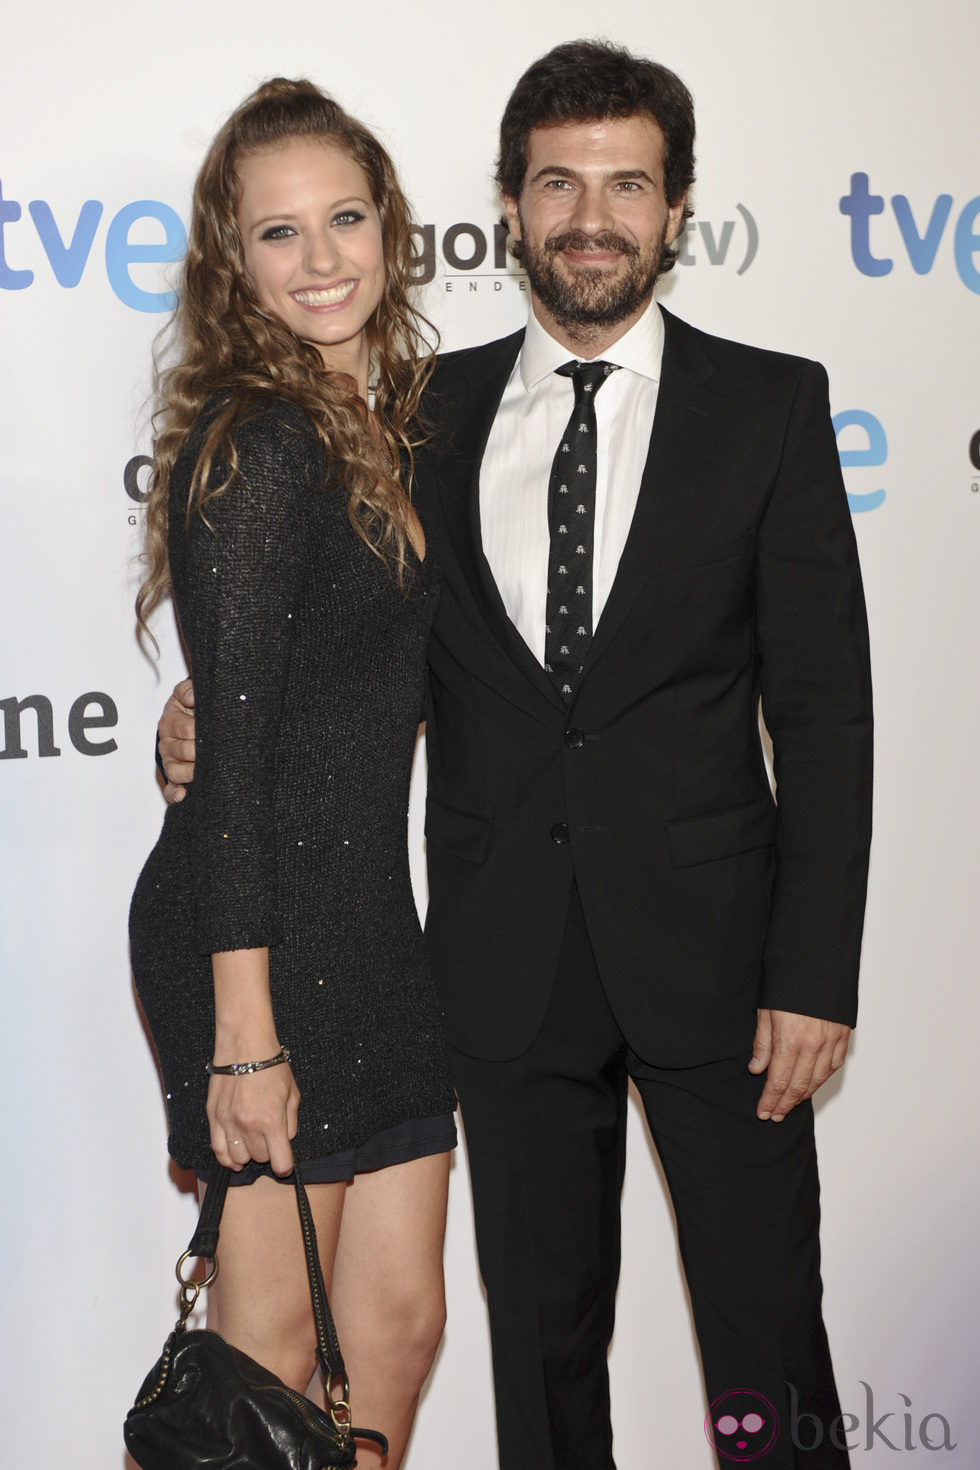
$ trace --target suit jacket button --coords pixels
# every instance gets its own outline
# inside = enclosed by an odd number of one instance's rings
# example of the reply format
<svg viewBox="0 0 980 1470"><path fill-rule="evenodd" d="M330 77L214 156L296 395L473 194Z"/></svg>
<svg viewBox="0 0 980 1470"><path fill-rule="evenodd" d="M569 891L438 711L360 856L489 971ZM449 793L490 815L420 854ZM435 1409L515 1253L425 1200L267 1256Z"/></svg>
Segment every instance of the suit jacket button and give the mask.
<svg viewBox="0 0 980 1470"><path fill-rule="evenodd" d="M570 839L568 826L564 823L556 823L551 830L551 838L556 844L561 845L568 843Z"/></svg>
<svg viewBox="0 0 980 1470"><path fill-rule="evenodd" d="M582 747L585 742L585 733L581 730L575 727L567 729L564 733L564 740L567 747L574 749Z"/></svg>

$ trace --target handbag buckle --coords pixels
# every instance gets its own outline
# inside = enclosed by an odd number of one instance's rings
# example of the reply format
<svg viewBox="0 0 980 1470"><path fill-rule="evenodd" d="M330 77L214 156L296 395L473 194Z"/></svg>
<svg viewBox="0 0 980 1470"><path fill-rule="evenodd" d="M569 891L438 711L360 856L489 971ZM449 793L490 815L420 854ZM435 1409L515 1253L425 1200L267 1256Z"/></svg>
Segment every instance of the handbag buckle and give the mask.
<svg viewBox="0 0 980 1470"><path fill-rule="evenodd" d="M178 1260L175 1273L180 1286L179 1298L180 1308L179 1326L184 1326L197 1304L201 1291L210 1286L218 1273L218 1262L216 1256L212 1261L210 1269L205 1277L199 1281L192 1277L185 1277L183 1273L184 1264L190 1259L198 1259L186 1250Z"/></svg>
<svg viewBox="0 0 980 1470"><path fill-rule="evenodd" d="M345 1439L349 1436L351 1428L351 1413L349 1401L344 1398L334 1400L328 1397L327 1403L329 1415L335 1428Z"/></svg>

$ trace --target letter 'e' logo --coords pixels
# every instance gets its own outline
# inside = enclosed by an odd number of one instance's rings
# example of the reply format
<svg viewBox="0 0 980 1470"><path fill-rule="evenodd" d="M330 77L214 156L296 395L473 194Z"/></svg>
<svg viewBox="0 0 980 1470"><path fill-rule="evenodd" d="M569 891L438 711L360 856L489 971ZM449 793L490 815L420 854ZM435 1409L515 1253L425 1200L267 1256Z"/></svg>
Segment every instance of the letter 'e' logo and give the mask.
<svg viewBox="0 0 980 1470"><path fill-rule="evenodd" d="M842 468L875 467L885 464L887 457L887 439L883 425L872 413L854 408L835 414L832 420L838 443L838 453ZM848 506L853 513L874 510L882 504L887 495L884 487L868 491L847 491ZM847 447L842 447L841 434L846 434ZM846 433L850 429L859 430L858 436Z"/></svg>

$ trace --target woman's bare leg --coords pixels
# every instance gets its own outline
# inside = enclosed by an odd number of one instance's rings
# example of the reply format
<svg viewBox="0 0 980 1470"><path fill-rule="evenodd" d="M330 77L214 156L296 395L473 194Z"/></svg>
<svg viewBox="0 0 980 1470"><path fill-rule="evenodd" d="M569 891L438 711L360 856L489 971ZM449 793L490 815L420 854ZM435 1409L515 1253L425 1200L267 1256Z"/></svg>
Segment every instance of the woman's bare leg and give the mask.
<svg viewBox="0 0 980 1470"><path fill-rule="evenodd" d="M441 1339L446 1315L442 1262L450 1155L444 1153L359 1175L350 1183L307 1185L322 1265L350 1383L355 1422L386 1434L390 1448L385 1458L367 1441L359 1446L359 1464L400 1470L420 1392ZM262 1176L251 1185L229 1188L221 1224L218 1275L208 1291L208 1326L268 1368L286 1384L323 1402L315 1360L315 1337L306 1267L295 1193L291 1186Z"/></svg>
<svg viewBox="0 0 980 1470"><path fill-rule="evenodd" d="M401 1466L421 1391L441 1339L445 1321L443 1258L450 1154L446 1152L356 1176L347 1189L334 1264L331 1303L350 1381L354 1423L382 1431L389 1439L389 1453L384 1459L368 1441L359 1445L358 1460L364 1470L381 1465L390 1470Z"/></svg>
<svg viewBox="0 0 980 1470"><path fill-rule="evenodd" d="M302 1233L294 1187L270 1178L261 1176L248 1186L229 1187L221 1221L218 1251L219 1271L208 1292L207 1325L266 1367L290 1387L304 1393L315 1367L315 1333ZM310 1185L307 1189L327 1280L337 1245L347 1188L346 1183Z"/></svg>

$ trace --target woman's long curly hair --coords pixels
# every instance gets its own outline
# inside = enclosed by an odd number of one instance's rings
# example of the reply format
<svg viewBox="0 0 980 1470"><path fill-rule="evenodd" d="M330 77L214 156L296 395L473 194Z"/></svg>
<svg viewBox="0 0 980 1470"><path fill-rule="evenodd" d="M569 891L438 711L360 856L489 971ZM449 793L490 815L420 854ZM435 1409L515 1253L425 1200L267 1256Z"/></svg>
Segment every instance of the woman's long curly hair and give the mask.
<svg viewBox="0 0 980 1470"><path fill-rule="evenodd" d="M154 466L146 508L144 560L148 571L135 603L139 626L146 633L148 617L169 590L167 541L170 480L177 457L205 403L215 401L190 484L186 516L204 512L208 501L233 486L238 470L233 429L274 398L287 398L306 410L346 491L350 521L359 536L404 585L412 512L402 479L411 476L413 446L419 442L418 402L432 368L434 329L410 301L413 260L410 213L390 158L375 136L309 81L276 78L260 86L232 115L214 139L195 184L188 244L173 327L177 335L179 361L158 373ZM366 326L375 401L374 431L352 377L328 371L317 348L301 339L259 302L248 278L235 210L242 195L238 167L245 156L310 137L341 148L365 171L380 218L385 272L383 296ZM221 484L210 484L211 466L218 453L231 469Z"/></svg>

